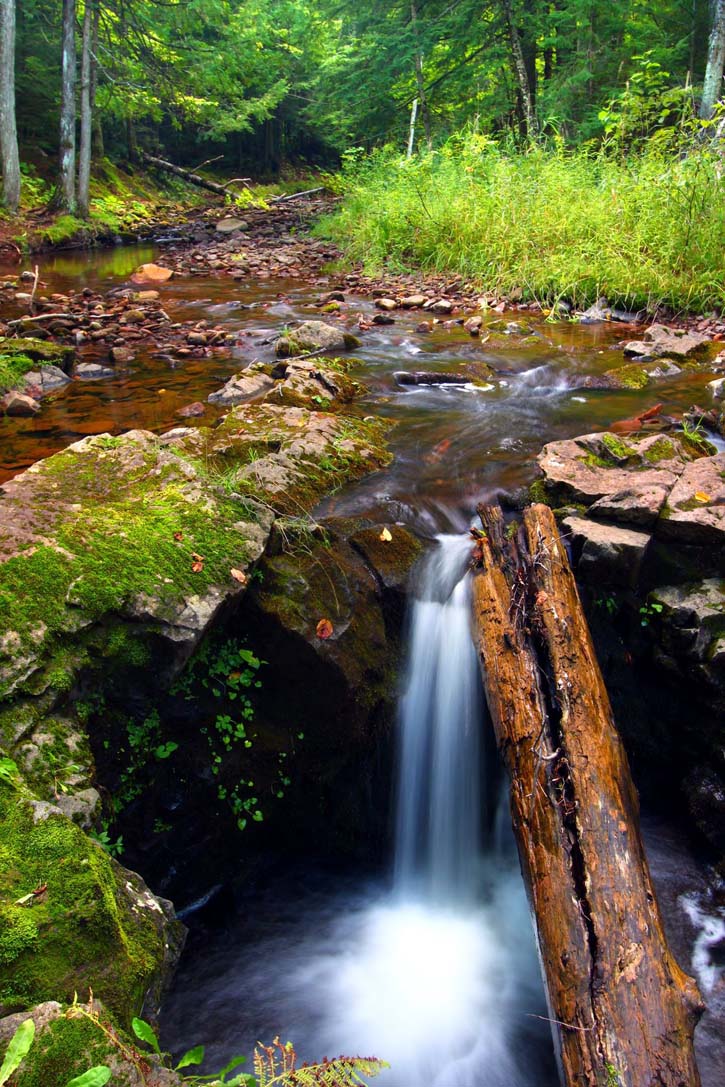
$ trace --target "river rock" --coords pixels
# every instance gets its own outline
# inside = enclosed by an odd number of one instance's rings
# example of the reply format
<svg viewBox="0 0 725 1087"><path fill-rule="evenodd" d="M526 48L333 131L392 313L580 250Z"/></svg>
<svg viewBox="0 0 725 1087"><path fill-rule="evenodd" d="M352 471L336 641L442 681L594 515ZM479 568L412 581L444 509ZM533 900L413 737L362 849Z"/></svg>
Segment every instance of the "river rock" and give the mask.
<svg viewBox="0 0 725 1087"><path fill-rule="evenodd" d="M701 458L685 466L671 490L668 498L667 505L658 522L657 535L663 541L712 547L721 552L725 545L725 452L714 456Z"/></svg>
<svg viewBox="0 0 725 1087"><path fill-rule="evenodd" d="M418 308L424 306L428 299L426 295L422 294L413 294L405 296L401 299L400 304L403 308Z"/></svg>
<svg viewBox="0 0 725 1087"><path fill-rule="evenodd" d="M154 263L147 263L140 266L136 270L131 277L131 281L137 284L152 283L162 283L168 281L174 274L172 269L166 268Z"/></svg>
<svg viewBox="0 0 725 1087"><path fill-rule="evenodd" d="M573 551L574 563L578 575L593 583L604 583L635 588L637 584L642 563L650 538L649 534L635 530L571 515L563 520L563 529L568 534Z"/></svg>
<svg viewBox="0 0 725 1087"><path fill-rule="evenodd" d="M434 301L430 306L426 307L433 312L439 314L449 314L454 310L454 305L450 300L443 298Z"/></svg>
<svg viewBox="0 0 725 1087"><path fill-rule="evenodd" d="M40 404L32 397L16 391L12 391L5 396L3 403L6 415L22 417L36 415L40 410Z"/></svg>
<svg viewBox="0 0 725 1087"><path fill-rule="evenodd" d="M115 370L96 362L83 362L78 364L75 369L75 376L82 380L96 380L112 378L116 376Z"/></svg>
<svg viewBox="0 0 725 1087"><path fill-rule="evenodd" d="M184 418L199 417L203 415L206 409L205 405L200 402L194 402L179 409L174 413L179 417Z"/></svg>
<svg viewBox="0 0 725 1087"><path fill-rule="evenodd" d="M230 406L258 398L262 396L274 387L275 381L264 372L251 372L247 370L242 370L231 378L227 382L221 389L209 395L207 399L209 403Z"/></svg>
<svg viewBox="0 0 725 1087"><path fill-rule="evenodd" d="M464 323L464 329L472 336L479 336L483 322L483 318L479 315L468 318Z"/></svg>
<svg viewBox="0 0 725 1087"><path fill-rule="evenodd" d="M32 337L8 337L0 336L0 354L13 357L23 356L33 361L56 366L67 373L72 366L76 355L75 351L72 347L50 343L36 336Z"/></svg>
<svg viewBox="0 0 725 1087"><path fill-rule="evenodd" d="M250 224L245 220L232 217L228 217L218 221L215 228L217 232L225 234L232 233L238 231L247 230Z"/></svg>
<svg viewBox="0 0 725 1087"><path fill-rule="evenodd" d="M124 346L113 346L110 351L111 360L116 364L126 364L134 360L135 354L131 348Z"/></svg>
<svg viewBox="0 0 725 1087"><path fill-rule="evenodd" d="M28 371L24 377L26 388L38 389L42 396L46 394L69 384L71 380L67 373L59 367L54 365L43 365L37 370Z"/></svg>
<svg viewBox="0 0 725 1087"><path fill-rule="evenodd" d="M275 352L278 357L293 357L311 351L341 351L352 350L362 345L360 340L340 327L335 327L321 321L310 320L279 337L275 343Z"/></svg>
<svg viewBox="0 0 725 1087"><path fill-rule="evenodd" d="M676 359L690 359L706 356L711 340L706 334L653 324L645 332L642 340L626 342L623 346L624 355L652 358L670 357Z"/></svg>
<svg viewBox="0 0 725 1087"><path fill-rule="evenodd" d="M589 434L578 438L546 444L537 460L544 474L543 487L555 505L582 504L587 507L600 500L617 496L630 496L625 499L616 498L628 508L625 520L631 523L647 524L661 490L668 494L684 467L693 457L692 451L675 435L649 435L643 438L626 440L612 434ZM639 515L632 512L635 507L642 508Z"/></svg>
<svg viewBox="0 0 725 1087"><path fill-rule="evenodd" d="M385 297L379 297L381 298L376 298L374 304L376 308L386 311L391 311L398 308L398 303L393 299Z"/></svg>

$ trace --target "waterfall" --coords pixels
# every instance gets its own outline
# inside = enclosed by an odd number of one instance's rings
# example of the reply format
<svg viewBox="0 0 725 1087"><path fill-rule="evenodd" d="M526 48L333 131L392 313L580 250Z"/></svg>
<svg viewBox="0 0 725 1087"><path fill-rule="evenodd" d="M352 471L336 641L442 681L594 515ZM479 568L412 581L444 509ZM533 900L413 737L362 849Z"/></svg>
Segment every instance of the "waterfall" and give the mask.
<svg viewBox="0 0 725 1087"><path fill-rule="evenodd" d="M481 792L482 770L479 753L482 710L478 664L470 633L470 577L466 572L472 545L466 536L438 536L436 548L428 557L420 573L417 598L412 607L404 686L399 715L400 740L395 858L395 887L403 897L418 891L426 900L442 904L470 901L475 897L477 861L480 855Z"/></svg>

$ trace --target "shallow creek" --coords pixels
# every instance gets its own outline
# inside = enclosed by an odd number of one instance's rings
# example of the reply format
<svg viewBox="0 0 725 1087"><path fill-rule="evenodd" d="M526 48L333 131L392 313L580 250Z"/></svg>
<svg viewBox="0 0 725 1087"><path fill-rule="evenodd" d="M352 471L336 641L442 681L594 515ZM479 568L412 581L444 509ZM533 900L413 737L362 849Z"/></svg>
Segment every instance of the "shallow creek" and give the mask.
<svg viewBox="0 0 725 1087"><path fill-rule="evenodd" d="M176 1050L205 1041L211 1069L277 1034L293 1039L304 1060L345 1052L380 1055L394 1066L379 1082L395 1087L547 1087L557 1080L533 937L496 768L487 770L489 826L462 826L481 800L475 795L447 811L434 808L462 786L455 767L477 766L472 751L455 745L440 756L449 778L434 780L436 767L423 768L413 786L445 797L430 801L429 821L453 819L468 844L465 857L451 857L452 844L433 841L427 858L419 855L426 816L399 816L395 881L295 869L248 891L236 917L202 942L192 942L164 1011L165 1044ZM641 391L588 389L584 381L622 363L616 344L631 332L623 325L548 324L525 313L504 316L534 330L534 337L496 335L497 347L471 337L459 326L416 333L421 313L395 312L395 323L363 332L352 375L370 390L354 410L390 419L389 441L395 457L391 467L326 500L320 513L368 515L403 522L427 537L466 530L477 502L531 482L536 455L546 441L601 430L658 402L673 413L705 400L706 375L681 375ZM323 287L276 279L237 281L197 277L175 278L162 288L163 305L171 320L203 320L242 333L238 348L212 357L173 359L146 352L110 380L76 381L44 403L34 419L0 418L0 481L87 434L212 423L222 412L210 406L199 420L179 420L177 409L205 398L247 362L272 359L271 339L288 323L321 316L313 304ZM465 639L467 621L460 541L448 536L438 545L447 571L458 569L445 599L435 601L423 586L412 606L411 645L401 712L402 728L443 713L466 668L465 652L456 650L450 631ZM654 873L682 963L688 969L696 935L703 963L708 921L680 896L703 891L702 874L671 828L655 827L651 833ZM40 262L46 292L121 286L137 265L155 257L153 246L49 257ZM392 375L399 370L456 371L471 361L488 363L496 372L482 384L400 387ZM700 1050L705 1087L718 1082L713 1040L703 1034ZM475 690L453 716L466 727L478 712ZM373 301L348 296L348 313L373 316ZM416 631L432 657L421 673L412 645ZM409 739L404 743L435 750L437 740ZM399 780L402 803L412 782ZM455 860L455 874L439 866ZM417 698L428 709L409 710Z"/></svg>

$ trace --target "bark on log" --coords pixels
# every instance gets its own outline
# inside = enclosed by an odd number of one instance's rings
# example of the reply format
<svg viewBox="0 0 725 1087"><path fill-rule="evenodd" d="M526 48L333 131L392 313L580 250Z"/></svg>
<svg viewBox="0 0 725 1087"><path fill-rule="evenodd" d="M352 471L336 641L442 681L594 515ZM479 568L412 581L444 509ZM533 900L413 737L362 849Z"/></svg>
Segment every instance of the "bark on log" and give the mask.
<svg viewBox="0 0 725 1087"><path fill-rule="evenodd" d="M498 743L510 776L512 817L525 881L533 910L563 1079L567 1087L696 1087L700 1084L692 1044L694 1027L702 1007L697 987L680 969L668 949L639 832L638 801L569 563L549 508L537 504L525 511L523 527L510 539L498 507L479 507L484 531L476 548L477 569L473 581L475 633L486 695Z"/></svg>
<svg viewBox="0 0 725 1087"><path fill-rule="evenodd" d="M190 183L206 189L219 195L226 196L228 191L225 186L209 180L191 171L180 167L140 149L139 153L143 161L180 177Z"/></svg>

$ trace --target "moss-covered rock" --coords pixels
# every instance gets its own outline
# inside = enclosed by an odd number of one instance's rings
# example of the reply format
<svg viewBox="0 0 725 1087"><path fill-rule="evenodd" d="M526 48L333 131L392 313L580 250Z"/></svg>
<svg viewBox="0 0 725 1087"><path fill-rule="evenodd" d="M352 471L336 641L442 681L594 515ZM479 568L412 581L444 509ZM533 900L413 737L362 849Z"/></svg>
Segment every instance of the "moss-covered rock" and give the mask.
<svg viewBox="0 0 725 1087"><path fill-rule="evenodd" d="M0 780L0 1015L49 1000L72 1001L74 992L85 993L90 987L123 1023L147 1001L157 1006L161 989L180 950L184 930L174 919L171 905L153 896L139 876L122 868L104 850L78 828L56 806L37 799L22 784Z"/></svg>
<svg viewBox="0 0 725 1087"><path fill-rule="evenodd" d="M0 356L11 359L20 357L29 359L35 363L45 363L57 366L65 371L69 370L75 358L75 352L73 348L37 338L31 337L8 337L0 336Z"/></svg>

